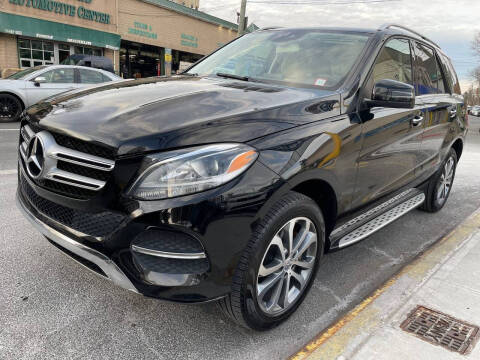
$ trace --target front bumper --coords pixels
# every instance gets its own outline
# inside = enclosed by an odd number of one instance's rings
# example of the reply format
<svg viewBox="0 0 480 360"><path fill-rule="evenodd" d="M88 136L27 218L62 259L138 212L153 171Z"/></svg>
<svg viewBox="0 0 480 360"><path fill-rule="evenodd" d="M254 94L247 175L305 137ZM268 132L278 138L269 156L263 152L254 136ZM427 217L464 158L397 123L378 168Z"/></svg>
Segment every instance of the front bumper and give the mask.
<svg viewBox="0 0 480 360"><path fill-rule="evenodd" d="M100 252L84 245L74 239L70 238L37 219L26 207L20 197L21 195L17 192L16 200L17 206L34 227L43 235L80 264L95 273L111 281L118 286L127 290L138 293L137 289L121 269L109 258Z"/></svg>
<svg viewBox="0 0 480 360"><path fill-rule="evenodd" d="M182 198L156 202L139 202L129 210L103 208L100 213L89 213L88 208L75 209L76 202L64 197L59 197L37 186L26 176L20 162L19 171L19 187L17 193L18 206L27 218L50 242L69 256L90 270L125 289L151 297L178 302L205 302L224 297L230 290L232 277L239 259L250 237L254 225L262 216L262 209L269 206L280 183L277 176L258 162L243 178L211 193L206 192L190 198ZM194 239L200 247L185 242ZM68 222L64 215L68 212ZM168 233L175 235L168 238Z"/></svg>

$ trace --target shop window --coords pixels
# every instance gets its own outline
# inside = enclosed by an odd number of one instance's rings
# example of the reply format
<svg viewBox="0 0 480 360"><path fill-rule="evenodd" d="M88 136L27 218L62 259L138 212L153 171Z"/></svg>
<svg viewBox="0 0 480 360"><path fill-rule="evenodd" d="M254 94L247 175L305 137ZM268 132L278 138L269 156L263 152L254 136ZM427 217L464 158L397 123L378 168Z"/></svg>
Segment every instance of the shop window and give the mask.
<svg viewBox="0 0 480 360"><path fill-rule="evenodd" d="M103 56L103 52L102 49L88 47L76 46L74 48L74 54L83 54L88 55Z"/></svg>
<svg viewBox="0 0 480 360"><path fill-rule="evenodd" d="M22 68L25 68L43 65L50 65L54 63L54 44L53 42L38 40L34 40L19 38L18 41L20 64Z"/></svg>

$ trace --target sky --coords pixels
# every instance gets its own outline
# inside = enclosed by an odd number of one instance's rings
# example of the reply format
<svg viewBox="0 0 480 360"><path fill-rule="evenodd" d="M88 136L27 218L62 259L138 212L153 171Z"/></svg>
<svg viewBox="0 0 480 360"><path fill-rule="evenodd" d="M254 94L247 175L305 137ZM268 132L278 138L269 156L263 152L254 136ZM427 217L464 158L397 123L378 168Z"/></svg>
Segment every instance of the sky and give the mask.
<svg viewBox="0 0 480 360"><path fill-rule="evenodd" d="M459 77L463 91L467 90L472 84L471 70L480 64L480 57L476 57L471 47L471 43L476 32L480 32L480 0L247 0L247 15L250 21L262 28L272 26L292 27L305 26L326 26L376 28L385 23L395 23L407 26L425 35L437 43L452 60ZM200 10L236 23L241 0L200 0ZM370 3L361 3L367 1L377 1Z"/></svg>

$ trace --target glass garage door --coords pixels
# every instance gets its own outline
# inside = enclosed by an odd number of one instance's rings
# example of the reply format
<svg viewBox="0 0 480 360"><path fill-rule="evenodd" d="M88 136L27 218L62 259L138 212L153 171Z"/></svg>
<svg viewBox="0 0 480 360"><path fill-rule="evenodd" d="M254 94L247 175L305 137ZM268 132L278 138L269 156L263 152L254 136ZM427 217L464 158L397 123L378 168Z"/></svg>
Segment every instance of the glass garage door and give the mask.
<svg viewBox="0 0 480 360"><path fill-rule="evenodd" d="M18 41L18 48L21 68L25 68L37 66L42 65L50 65L54 63L54 43L50 41L34 40L19 38Z"/></svg>

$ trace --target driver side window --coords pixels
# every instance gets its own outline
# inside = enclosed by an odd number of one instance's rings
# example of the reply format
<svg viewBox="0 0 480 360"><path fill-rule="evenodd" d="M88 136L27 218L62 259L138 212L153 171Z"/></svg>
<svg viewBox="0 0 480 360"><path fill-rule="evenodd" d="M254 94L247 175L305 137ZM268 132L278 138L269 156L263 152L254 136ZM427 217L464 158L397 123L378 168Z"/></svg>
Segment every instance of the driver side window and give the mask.
<svg viewBox="0 0 480 360"><path fill-rule="evenodd" d="M396 38L388 41L381 51L376 61L371 78L371 83L372 87L377 81L385 79L394 80L409 84L413 84L412 79L412 71L411 52L409 40Z"/></svg>
<svg viewBox="0 0 480 360"><path fill-rule="evenodd" d="M72 84L74 83L74 69L64 68L60 68L62 69L56 69L48 71L40 75L41 77L45 77L46 81L44 82L48 83L61 84L65 83Z"/></svg>

